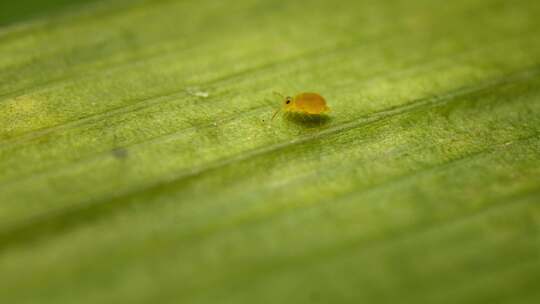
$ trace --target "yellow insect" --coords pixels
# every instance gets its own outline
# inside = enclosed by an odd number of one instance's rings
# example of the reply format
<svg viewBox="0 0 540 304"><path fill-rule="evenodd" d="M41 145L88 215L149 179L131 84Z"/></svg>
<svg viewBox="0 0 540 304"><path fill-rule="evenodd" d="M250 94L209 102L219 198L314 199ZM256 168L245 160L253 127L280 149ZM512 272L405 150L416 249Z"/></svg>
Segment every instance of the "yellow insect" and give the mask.
<svg viewBox="0 0 540 304"><path fill-rule="evenodd" d="M278 113L282 110L288 113L297 113L309 115L318 115L326 113L330 111L330 109L327 105L325 99L320 95L316 93L301 93L293 97L289 96L284 96L278 93L274 93L283 98L283 107L277 110L272 117L272 121Z"/></svg>

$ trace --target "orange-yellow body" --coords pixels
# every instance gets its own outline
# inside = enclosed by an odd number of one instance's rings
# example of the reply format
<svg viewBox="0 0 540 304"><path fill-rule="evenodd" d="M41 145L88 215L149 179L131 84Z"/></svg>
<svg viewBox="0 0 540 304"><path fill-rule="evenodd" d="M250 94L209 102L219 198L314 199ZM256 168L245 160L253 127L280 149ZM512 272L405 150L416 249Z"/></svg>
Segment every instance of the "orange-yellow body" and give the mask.
<svg viewBox="0 0 540 304"><path fill-rule="evenodd" d="M312 115L318 115L323 114L330 111L330 109L327 105L325 99L320 95L316 93L301 93L293 97L284 97L283 106L283 110L286 112L298 113ZM274 118L279 111L274 114Z"/></svg>

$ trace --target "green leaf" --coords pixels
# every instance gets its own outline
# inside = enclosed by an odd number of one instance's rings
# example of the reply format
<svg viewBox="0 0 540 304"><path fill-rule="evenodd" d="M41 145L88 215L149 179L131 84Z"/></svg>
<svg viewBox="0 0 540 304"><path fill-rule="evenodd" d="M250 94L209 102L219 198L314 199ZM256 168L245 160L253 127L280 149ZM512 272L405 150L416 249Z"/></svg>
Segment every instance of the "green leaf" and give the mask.
<svg viewBox="0 0 540 304"><path fill-rule="evenodd" d="M539 303L540 269L540 1L467 0L443 1L416 0L368 1L134 1L112 0L67 5L68 1L8 3L0 19L0 103L0 303ZM324 118L284 115L269 121L281 102L272 92L294 95L300 92L317 92L325 97L332 111Z"/></svg>

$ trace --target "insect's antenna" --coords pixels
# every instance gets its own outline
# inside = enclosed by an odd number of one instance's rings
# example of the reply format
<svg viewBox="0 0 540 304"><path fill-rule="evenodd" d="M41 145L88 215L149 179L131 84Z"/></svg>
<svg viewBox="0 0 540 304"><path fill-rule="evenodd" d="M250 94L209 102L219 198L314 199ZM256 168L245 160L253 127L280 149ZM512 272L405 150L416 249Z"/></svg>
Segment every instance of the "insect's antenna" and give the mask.
<svg viewBox="0 0 540 304"><path fill-rule="evenodd" d="M276 116L280 111L282 109L280 109L276 110L276 111L273 115L271 119L272 122Z"/></svg>
<svg viewBox="0 0 540 304"><path fill-rule="evenodd" d="M274 94L282 98L284 98L286 97L282 94L275 91L273 91L273 95Z"/></svg>

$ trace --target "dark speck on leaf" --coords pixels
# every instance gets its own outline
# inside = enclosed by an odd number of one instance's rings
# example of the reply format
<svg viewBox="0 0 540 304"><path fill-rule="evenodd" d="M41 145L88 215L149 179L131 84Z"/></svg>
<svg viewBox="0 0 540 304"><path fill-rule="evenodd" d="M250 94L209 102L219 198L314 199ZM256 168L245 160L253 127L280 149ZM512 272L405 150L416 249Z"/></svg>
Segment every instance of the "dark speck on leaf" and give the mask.
<svg viewBox="0 0 540 304"><path fill-rule="evenodd" d="M119 159L123 159L127 158L128 154L128 150L124 148L116 148L112 150L112 154L115 158Z"/></svg>

